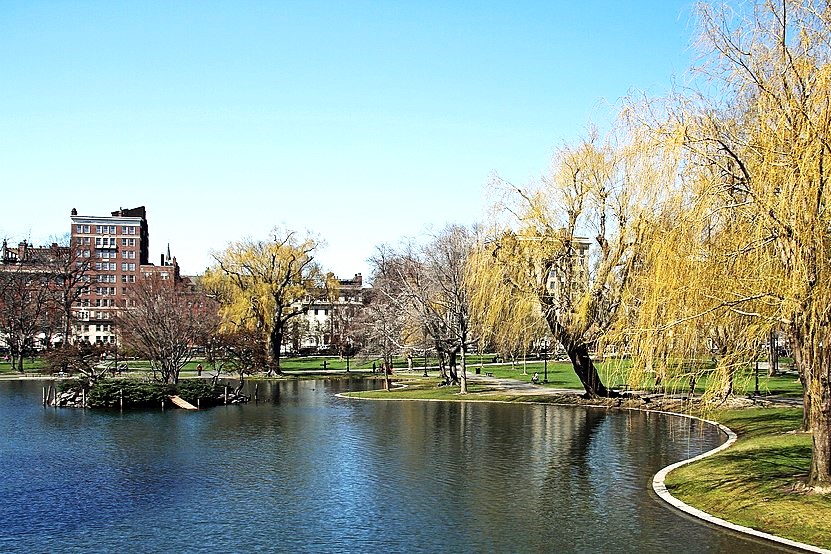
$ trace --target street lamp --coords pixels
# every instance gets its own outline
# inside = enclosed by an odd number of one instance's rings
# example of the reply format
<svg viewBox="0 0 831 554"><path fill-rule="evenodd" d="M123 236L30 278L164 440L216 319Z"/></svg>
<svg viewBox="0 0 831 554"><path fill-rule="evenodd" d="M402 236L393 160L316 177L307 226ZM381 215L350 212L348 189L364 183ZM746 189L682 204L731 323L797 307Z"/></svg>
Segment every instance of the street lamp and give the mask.
<svg viewBox="0 0 831 554"><path fill-rule="evenodd" d="M547 357L549 342L547 338L544 338L542 342L543 355L544 367L544 376L543 383L548 383L547 374Z"/></svg>
<svg viewBox="0 0 831 554"><path fill-rule="evenodd" d="M428 377L427 367L428 365L428 360L427 355L428 357L427 336L427 329L425 324L424 329L424 368L423 377Z"/></svg>
<svg viewBox="0 0 831 554"><path fill-rule="evenodd" d="M760 396L759 385L759 355L757 351L755 358L755 385L754 396Z"/></svg>
<svg viewBox="0 0 831 554"><path fill-rule="evenodd" d="M351 342L352 344L351 338L347 337L346 340L347 345L346 350L346 372L349 373L350 371L350 364Z"/></svg>

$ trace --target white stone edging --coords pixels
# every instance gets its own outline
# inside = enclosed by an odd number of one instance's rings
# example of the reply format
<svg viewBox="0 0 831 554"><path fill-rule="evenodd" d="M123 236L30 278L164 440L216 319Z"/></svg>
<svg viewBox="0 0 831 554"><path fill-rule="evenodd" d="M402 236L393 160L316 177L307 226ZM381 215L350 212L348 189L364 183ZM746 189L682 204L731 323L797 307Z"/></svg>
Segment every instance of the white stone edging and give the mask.
<svg viewBox="0 0 831 554"><path fill-rule="evenodd" d="M688 415L669 412L662 412L678 416L696 419L715 426L729 438L726 442L714 449L689 459L672 464L662 469L653 477L652 486L654 491L660 498L679 510L709 523L758 538L811 552L831 554L831 550L795 541L729 522L691 506L671 495L666 487L665 480L668 474L675 469L716 454L732 446L737 440L736 434L729 428L717 422L703 419Z"/></svg>

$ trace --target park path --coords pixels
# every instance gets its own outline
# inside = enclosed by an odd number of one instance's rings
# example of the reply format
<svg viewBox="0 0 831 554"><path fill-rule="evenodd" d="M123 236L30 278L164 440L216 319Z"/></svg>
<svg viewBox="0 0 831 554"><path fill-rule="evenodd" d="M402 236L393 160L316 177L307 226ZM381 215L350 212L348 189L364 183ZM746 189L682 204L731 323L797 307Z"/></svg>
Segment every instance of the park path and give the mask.
<svg viewBox="0 0 831 554"><path fill-rule="evenodd" d="M469 382L486 384L495 389L494 393L504 392L518 395L537 396L541 395L552 396L571 394L577 396L582 394L583 390L550 387L532 384L532 383L516 379L508 378L499 378L484 376L485 375L468 374L467 378Z"/></svg>

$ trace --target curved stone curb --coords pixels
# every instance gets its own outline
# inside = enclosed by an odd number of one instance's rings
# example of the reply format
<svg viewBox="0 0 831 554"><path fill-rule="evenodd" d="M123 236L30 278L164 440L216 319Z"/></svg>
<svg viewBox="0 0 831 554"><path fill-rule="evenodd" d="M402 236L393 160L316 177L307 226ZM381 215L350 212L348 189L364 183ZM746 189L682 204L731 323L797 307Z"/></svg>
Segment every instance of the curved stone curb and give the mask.
<svg viewBox="0 0 831 554"><path fill-rule="evenodd" d="M736 524L714 516L687 504L670 494L665 484L666 477L672 470L716 454L730 447L736 442L737 436L732 430L717 422L706 420L685 414L673 413L673 415L700 420L715 426L729 438L726 442L714 449L689 459L672 464L660 470L654 477L652 483L653 490L662 499L674 507L690 515L713 524L744 534L785 545L794 548L812 552L831 554L831 550L795 541Z"/></svg>

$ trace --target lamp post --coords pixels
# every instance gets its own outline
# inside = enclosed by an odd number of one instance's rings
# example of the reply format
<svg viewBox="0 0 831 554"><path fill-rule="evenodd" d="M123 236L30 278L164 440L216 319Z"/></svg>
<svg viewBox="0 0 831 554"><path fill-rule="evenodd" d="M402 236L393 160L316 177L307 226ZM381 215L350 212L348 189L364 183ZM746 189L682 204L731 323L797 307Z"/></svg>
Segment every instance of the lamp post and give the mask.
<svg viewBox="0 0 831 554"><path fill-rule="evenodd" d="M549 343L547 338L544 338L542 344L543 351L544 371L544 376L543 383L548 383L547 374L547 355Z"/></svg>
<svg viewBox="0 0 831 554"><path fill-rule="evenodd" d="M757 352L755 362L755 387L754 396L758 396L760 395L759 386L759 356Z"/></svg>
<svg viewBox="0 0 831 554"><path fill-rule="evenodd" d="M427 329L425 324L424 329L424 368L423 377L428 377L427 367L428 363L428 357L427 359L428 354L427 339Z"/></svg>
<svg viewBox="0 0 831 554"><path fill-rule="evenodd" d="M347 345L346 346L346 372L349 373L350 371L350 364L351 342L351 338L347 337L346 340Z"/></svg>

